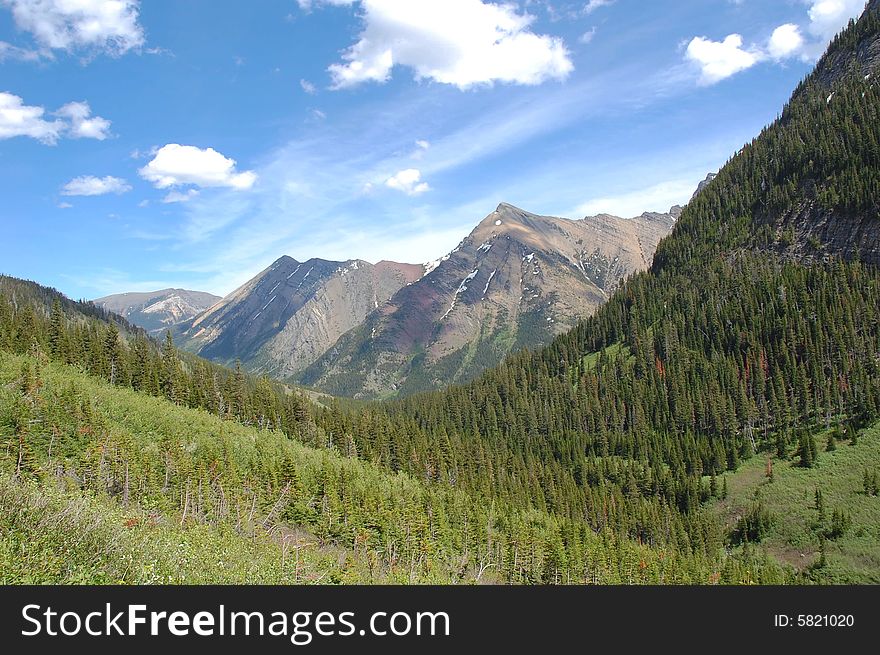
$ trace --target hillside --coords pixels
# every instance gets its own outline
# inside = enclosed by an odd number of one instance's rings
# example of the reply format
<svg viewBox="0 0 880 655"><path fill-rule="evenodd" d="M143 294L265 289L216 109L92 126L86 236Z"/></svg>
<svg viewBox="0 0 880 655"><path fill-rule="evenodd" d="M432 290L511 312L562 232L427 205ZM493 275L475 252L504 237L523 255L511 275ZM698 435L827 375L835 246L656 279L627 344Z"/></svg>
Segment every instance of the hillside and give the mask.
<svg viewBox="0 0 880 655"><path fill-rule="evenodd" d="M13 581L149 580L139 557L127 578L118 561L138 547L155 554L171 539L212 549L229 537L233 570L221 580L291 579L285 535L308 540L306 572L316 581L575 583L827 583L876 581L877 439L880 417L880 269L872 257L880 223L877 201L880 178L880 88L874 84L880 40L880 0L872 0L862 18L841 34L774 123L737 153L684 209L670 236L660 242L650 268L626 278L595 313L541 349L515 353L469 382L384 403L331 402L316 408L286 386L178 352L169 336L161 346L96 307L74 303L39 285L6 279L0 286L0 561ZM461 256L521 262L532 251L507 253L496 227L551 223L503 206ZM449 257L446 318L479 303L457 297L492 287L499 272L479 284L472 260ZM278 577L247 568L246 542L265 550L253 555ZM136 520L131 540L118 527L119 520ZM80 517L99 526L83 540ZM172 552L157 565L167 572L178 557ZM183 580L199 578L184 560ZM75 552L71 569L57 554ZM263 301L275 305L267 282Z"/></svg>
<svg viewBox="0 0 880 655"><path fill-rule="evenodd" d="M0 352L0 581L6 583L264 583L417 582L456 583L486 580L517 582L669 583L702 581L716 559L730 582L743 582L746 570L762 563L663 552L608 533L598 535L561 518L503 503L490 503L452 487L428 485L356 460L353 452L309 447L279 431L249 427L89 376L74 367L53 363L33 345L29 357ZM782 579L783 573L773 565L766 569L767 580ZM319 430L316 441L326 443L333 438ZM298 438L309 438L304 425Z"/></svg>
<svg viewBox="0 0 880 655"><path fill-rule="evenodd" d="M190 319L218 302L221 298L209 293L179 289L166 289L152 292L132 292L117 294L95 299L93 304L124 317L133 324L143 328L152 334L158 334Z"/></svg>
<svg viewBox="0 0 880 655"><path fill-rule="evenodd" d="M715 538L701 526L700 509L712 495L705 483L760 453L776 452L784 462L794 457L799 442L836 426L852 433L880 418L880 275L864 247L880 234L877 202L880 173L880 88L872 82L875 63L866 68L858 53L875 51L880 40L880 3L873 1L861 19L841 34L774 123L736 154L685 208L670 237L661 242L649 272L633 276L596 314L540 351L515 355L469 384L368 408L376 424L409 443L418 456L407 470L428 475L438 467L447 476L452 451L454 476L500 496L525 497L558 513L582 517L596 530L609 523L609 507L627 506L614 520L625 533L651 543L667 537L659 513L673 507L694 540ZM806 202L820 208L830 221L863 226L840 241L813 229L812 218L795 210ZM379 452L384 438L373 436L362 415L337 419L357 436L359 451ZM794 232L781 228L786 218L797 215ZM798 254L811 247L822 257Z"/></svg>
<svg viewBox="0 0 880 655"><path fill-rule="evenodd" d="M511 351L543 345L594 312L614 292L626 277L649 266L658 242L669 233L681 209L675 206L666 214L647 213L629 220L606 215L574 220L534 215L502 202L451 253L429 266L430 271L416 282L400 289L388 302L369 315L363 323L345 335L297 379L329 393L359 397L388 396L441 387L472 378L501 361Z"/></svg>
<svg viewBox="0 0 880 655"><path fill-rule="evenodd" d="M731 529L758 504L767 512L768 520L761 538L761 546L779 560L804 571L807 579L842 584L880 584L880 499L876 488L880 477L880 423L860 434L857 441L836 439L832 451L826 450L831 431L817 436L818 455L814 467L802 467L797 456L785 461L766 455L747 462L735 473L729 473L715 483L729 490L727 496L717 501L718 510ZM833 531L835 513L845 516L839 535ZM821 493L821 502L817 504L817 492ZM823 546L822 534L827 535Z"/></svg>

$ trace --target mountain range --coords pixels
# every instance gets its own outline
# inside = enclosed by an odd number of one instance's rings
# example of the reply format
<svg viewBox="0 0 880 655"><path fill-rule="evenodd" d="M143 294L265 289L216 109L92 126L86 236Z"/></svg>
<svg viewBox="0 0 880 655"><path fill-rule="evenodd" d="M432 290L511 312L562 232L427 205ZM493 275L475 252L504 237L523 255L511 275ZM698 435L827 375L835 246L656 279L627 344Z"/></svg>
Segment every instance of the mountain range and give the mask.
<svg viewBox="0 0 880 655"><path fill-rule="evenodd" d="M641 247L648 268L617 282L597 265L617 258L597 243L579 244L577 221L541 218L503 204L437 266L379 272L360 263L280 260L223 305L268 344L284 323L321 292L310 278L337 279L361 272L369 289L388 274L399 287L365 314L394 317L412 289L438 340L453 316L487 318L481 306L502 275L513 282L561 279L607 280L608 297L593 314L539 348L514 353L468 382L376 403L329 402L318 407L286 385L215 364L152 339L117 317L33 283L0 276L0 523L0 572L11 582L190 582L612 584L876 584L880 579L880 299L876 244L880 228L880 87L874 81L880 62L880 0L871 0L864 15L837 37L776 120L733 156L687 205L649 259ZM182 331L206 329L214 312L205 312Z"/></svg>
<svg viewBox="0 0 880 655"><path fill-rule="evenodd" d="M268 374L277 378L289 378L309 365L346 332L360 324L369 313L390 299L400 288L417 280L426 272L423 266L382 261L374 265L361 260L341 262L311 258L303 263L285 255L214 306L177 327L176 335L183 346L207 358L227 363L239 360L251 371Z"/></svg>
<svg viewBox="0 0 880 655"><path fill-rule="evenodd" d="M681 208L675 207L665 214L650 213L631 219L602 215L576 220L534 215L503 202L490 214L448 255L428 266L429 272L415 283L399 290L388 302L370 314L362 324L346 334L297 378L303 383L334 394L367 397L419 391L467 380L496 364L510 351L543 345L594 312L629 274L648 268L658 243L672 228Z"/></svg>
<svg viewBox="0 0 880 655"><path fill-rule="evenodd" d="M215 305L172 325L176 341L188 350L223 364L239 360L249 371L299 383L338 395L377 397L420 391L470 379L518 348L541 346L594 312L629 274L648 268L658 243L672 228L682 208L625 219L605 214L576 220L535 215L502 202L450 254L421 266L384 261L374 265L358 259L342 262L313 259L303 262L284 256Z"/></svg>
<svg viewBox="0 0 880 655"><path fill-rule="evenodd" d="M93 300L93 304L124 317L133 324L143 328L152 334L156 335L174 327L180 323L192 318L221 300L219 296L204 292L179 289L166 289L152 292L130 292L111 295Z"/></svg>

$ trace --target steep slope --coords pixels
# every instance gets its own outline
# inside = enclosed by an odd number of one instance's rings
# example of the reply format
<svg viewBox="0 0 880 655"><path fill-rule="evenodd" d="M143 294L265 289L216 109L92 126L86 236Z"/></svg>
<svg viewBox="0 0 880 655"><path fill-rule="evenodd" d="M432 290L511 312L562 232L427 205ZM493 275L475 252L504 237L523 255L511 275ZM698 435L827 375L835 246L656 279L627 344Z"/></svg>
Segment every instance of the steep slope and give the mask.
<svg viewBox="0 0 880 655"><path fill-rule="evenodd" d="M387 583L552 582L581 579L598 583L700 583L717 564L730 572L729 581L739 583L754 566L711 553L672 552L632 540L580 529L577 521L536 510L523 503L491 503L474 491L414 478L375 462L357 461L350 436L318 427L300 401L286 389L180 354L166 345L158 356L140 334L131 341L120 338L118 327L95 316L94 306L70 302L52 290L0 276L0 583ZM781 581L780 571L767 569L768 581ZM531 557L506 557L519 548ZM108 359L116 362L115 373L106 369ZM161 386L141 385L157 377Z"/></svg>
<svg viewBox="0 0 880 655"><path fill-rule="evenodd" d="M723 494L718 477L760 451L763 462L795 462L799 481L814 467L824 468L832 458L816 455L830 427L854 448L864 428L880 418L880 267L870 247L880 232L880 87L873 82L878 63L866 64L859 54L880 48L880 0L872 1L863 17L837 38L778 119L738 153L684 210L671 236L660 244L650 271L633 277L593 316L540 351L515 355L471 383L374 407L403 436L408 425L425 426L434 448L419 454L426 470L452 450L456 478L483 473L488 489L503 488L510 480L527 481L528 493L561 511L581 515L599 531L609 520L609 489L620 497L672 505L694 526L707 500ZM852 556L823 541L841 530L821 531L805 528L815 541L799 553L826 552L827 557L797 559L812 580L833 581L834 558ZM814 230L812 243L801 240L815 224L815 216L795 210L809 202L829 217L827 225L860 225L861 230L836 236ZM649 542L666 532L661 523L642 514L626 530ZM862 488L836 487L837 512L864 501ZM788 476L780 476L764 493L785 495ZM766 524L764 508L757 498L749 513ZM864 476L876 475L880 461L865 460ZM356 434L361 452L369 448L370 435ZM799 254L797 247L823 252L821 257ZM787 219L793 232L787 235L776 230Z"/></svg>
<svg viewBox="0 0 880 655"><path fill-rule="evenodd" d="M595 311L629 274L649 267L658 241L669 233L681 208L675 207L666 214L647 213L631 220L604 215L575 220L533 215L503 202L490 214L446 258L428 265L429 272L417 282L401 289L360 326L344 336L299 378L302 382L332 393L367 397L434 388L470 378L498 362L511 350L544 344Z"/></svg>
<svg viewBox="0 0 880 655"><path fill-rule="evenodd" d="M181 289L166 289L152 292L134 292L109 295L92 301L95 305L124 317L133 324L143 328L154 335L190 319L219 301L220 297L208 293Z"/></svg>
<svg viewBox="0 0 880 655"><path fill-rule="evenodd" d="M205 357L227 363L239 358L249 370L267 373L278 378L287 378L310 364L343 334L362 322L367 314L389 299L397 290L419 278L424 272L423 266L381 261L375 265L359 260L340 262L312 259L301 263L286 255L211 308L178 329L178 338L184 347Z"/></svg>

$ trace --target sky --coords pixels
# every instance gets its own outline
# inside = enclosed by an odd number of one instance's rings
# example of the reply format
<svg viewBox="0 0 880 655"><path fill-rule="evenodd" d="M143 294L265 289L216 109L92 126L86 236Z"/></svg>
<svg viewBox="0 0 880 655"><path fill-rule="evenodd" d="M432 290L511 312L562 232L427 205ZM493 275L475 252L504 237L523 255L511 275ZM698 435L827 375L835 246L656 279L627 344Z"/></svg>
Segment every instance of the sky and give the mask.
<svg viewBox="0 0 880 655"><path fill-rule="evenodd" d="M226 295L280 257L428 262L447 253L502 201L539 214L578 218L605 212L629 217L686 203L699 182L771 122L838 30L863 11L864 0L524 0L499 3L480 0L263 0L247 3L222 0L0 0L0 272L53 286L76 299L178 286Z"/></svg>

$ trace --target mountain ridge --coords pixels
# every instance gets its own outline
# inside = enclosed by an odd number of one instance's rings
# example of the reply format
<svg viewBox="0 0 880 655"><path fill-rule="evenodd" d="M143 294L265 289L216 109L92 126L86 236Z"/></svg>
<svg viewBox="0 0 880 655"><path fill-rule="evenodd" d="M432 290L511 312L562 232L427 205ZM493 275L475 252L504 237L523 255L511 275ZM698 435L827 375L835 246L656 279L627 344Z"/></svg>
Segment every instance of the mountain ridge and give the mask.
<svg viewBox="0 0 880 655"><path fill-rule="evenodd" d="M96 305L124 317L131 322L143 328L154 335L168 329L172 329L179 324L192 318L221 300L221 297L205 292L174 288L168 288L150 292L128 292L101 297L91 301Z"/></svg>
<svg viewBox="0 0 880 655"><path fill-rule="evenodd" d="M423 274L423 266L384 261L373 264L361 260L335 261L313 258L302 262L285 255L209 309L181 326L176 335L183 347L214 360L229 363L239 358L251 371L268 373L279 378L288 377L307 365L343 333L364 319L367 313L386 301L395 291Z"/></svg>
<svg viewBox="0 0 880 655"><path fill-rule="evenodd" d="M675 206L666 214L648 212L628 220L606 214L580 219L570 219L537 215L503 202L480 222L454 250L432 264L424 277L401 290L342 338L296 380L330 393L369 397L422 390L464 380L499 362L510 350L545 344L599 307L627 275L649 267L657 242L670 231L681 209Z"/></svg>

